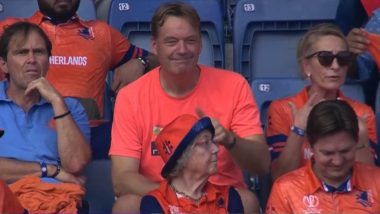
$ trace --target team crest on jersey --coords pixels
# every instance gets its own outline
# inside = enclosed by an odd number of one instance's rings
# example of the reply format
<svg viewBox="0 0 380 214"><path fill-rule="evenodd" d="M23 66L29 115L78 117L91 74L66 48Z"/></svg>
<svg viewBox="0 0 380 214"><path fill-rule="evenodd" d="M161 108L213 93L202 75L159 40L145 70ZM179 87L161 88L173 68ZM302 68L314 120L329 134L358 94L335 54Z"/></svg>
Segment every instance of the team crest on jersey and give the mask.
<svg viewBox="0 0 380 214"><path fill-rule="evenodd" d="M95 35L94 37L94 33L92 27L86 28L88 27L82 27L84 28L80 28L78 31L79 35L88 40L93 39L94 39Z"/></svg>
<svg viewBox="0 0 380 214"><path fill-rule="evenodd" d="M363 191L362 193L361 191L356 194L356 198L357 202L361 204L365 207L372 207L372 206L374 202L372 194L370 191L366 192L368 191Z"/></svg>
<svg viewBox="0 0 380 214"><path fill-rule="evenodd" d="M153 141L151 144L151 155L153 156L157 156L159 155L159 151L158 151L156 142ZM153 130L154 139L156 138L163 128L159 126L154 126L152 132Z"/></svg>
<svg viewBox="0 0 380 214"><path fill-rule="evenodd" d="M223 197L224 196L219 196L216 201L216 207L220 208L224 208L225 206L225 201Z"/></svg>
<svg viewBox="0 0 380 214"><path fill-rule="evenodd" d="M321 213L321 209L318 208L319 204L319 198L317 196L313 195L306 195L308 196L304 196L302 200L306 208L303 213L306 214L314 214Z"/></svg>

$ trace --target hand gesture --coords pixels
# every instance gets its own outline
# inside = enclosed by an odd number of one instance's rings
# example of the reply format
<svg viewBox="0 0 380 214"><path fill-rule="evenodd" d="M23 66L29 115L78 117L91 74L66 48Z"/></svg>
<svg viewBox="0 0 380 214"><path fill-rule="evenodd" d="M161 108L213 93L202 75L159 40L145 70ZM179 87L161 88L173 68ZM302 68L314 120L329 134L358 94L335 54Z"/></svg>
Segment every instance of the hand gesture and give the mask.
<svg viewBox="0 0 380 214"><path fill-rule="evenodd" d="M52 104L57 101L62 101L62 97L61 96L58 92L44 77L41 77L29 83L26 90L25 91L25 95L30 95L30 94L38 92L42 97Z"/></svg>
<svg viewBox="0 0 380 214"><path fill-rule="evenodd" d="M349 33L347 37L347 39L349 46L349 50L354 53L356 54L360 54L366 51L367 51L367 47L370 42L366 37L367 32L364 31L364 30L356 28L353 28Z"/></svg>
<svg viewBox="0 0 380 214"><path fill-rule="evenodd" d="M308 100L303 107L297 110L296 105L292 102L290 102L288 103L291 109L294 122L293 121L294 126L295 126L304 130L306 129L307 119L310 113L310 112L314 106L323 100L321 96L316 93L315 93L311 95Z"/></svg>
<svg viewBox="0 0 380 214"><path fill-rule="evenodd" d="M215 130L214 142L215 142L224 146L227 145L233 141L234 137L233 133L224 128L217 119L213 118L211 118L211 120ZM195 111L200 118L205 117L206 115L198 106Z"/></svg>

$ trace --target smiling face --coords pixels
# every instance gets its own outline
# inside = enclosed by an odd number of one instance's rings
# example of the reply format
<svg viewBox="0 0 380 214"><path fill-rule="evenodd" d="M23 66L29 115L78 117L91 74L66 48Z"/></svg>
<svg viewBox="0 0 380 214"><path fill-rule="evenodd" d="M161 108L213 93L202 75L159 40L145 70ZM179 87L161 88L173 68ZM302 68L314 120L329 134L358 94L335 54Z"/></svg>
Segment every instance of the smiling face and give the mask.
<svg viewBox="0 0 380 214"><path fill-rule="evenodd" d="M323 137L316 141L312 149L314 154L314 162L313 169L317 175L320 179L328 184L335 186L339 186L349 175L355 160L356 142L353 138L352 135L344 131L333 134Z"/></svg>
<svg viewBox="0 0 380 214"><path fill-rule="evenodd" d="M45 41L40 34L33 30L25 37L20 33L14 35L10 41L8 46L7 59L1 59L1 66L3 71L9 75L10 84L9 89L25 90L30 82L42 76L45 76L47 71L49 67L49 54L46 45Z"/></svg>
<svg viewBox="0 0 380 214"><path fill-rule="evenodd" d="M38 3L40 11L45 15L54 19L63 20L67 20L73 16L74 16L78 8L79 8L80 0L38 0Z"/></svg>
<svg viewBox="0 0 380 214"><path fill-rule="evenodd" d="M302 62L303 71L307 77L310 73L310 79L312 83L312 87L322 90L337 90L343 85L345 81L348 68L348 65L342 66L339 65L336 58L333 61L330 66L325 66L321 65L316 54L312 58L304 59ZM334 55L341 51L347 51L348 47L342 39L336 36L330 35L326 35L324 36L316 37L316 40L310 49L308 55L318 52L323 51L331 51Z"/></svg>
<svg viewBox="0 0 380 214"><path fill-rule="evenodd" d="M199 56L202 48L200 31L197 28L191 25L189 21L182 17L170 16L165 20L163 25L159 28L157 37L152 39L152 49L154 54L156 54L160 63L162 71L175 75L182 74L188 72L196 72L196 68Z"/></svg>
<svg viewBox="0 0 380 214"><path fill-rule="evenodd" d="M192 146L192 150L189 158L185 166L184 170L190 170L195 173L202 174L208 176L217 173L217 154L219 150L218 146L213 141L211 131L205 130L198 134L194 140L194 144Z"/></svg>

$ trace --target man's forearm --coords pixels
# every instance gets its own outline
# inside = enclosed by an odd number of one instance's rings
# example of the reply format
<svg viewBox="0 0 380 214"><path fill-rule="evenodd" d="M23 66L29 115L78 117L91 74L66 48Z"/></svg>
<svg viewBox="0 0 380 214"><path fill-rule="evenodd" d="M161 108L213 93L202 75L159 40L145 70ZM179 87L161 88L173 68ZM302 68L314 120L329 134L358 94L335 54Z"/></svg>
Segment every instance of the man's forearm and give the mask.
<svg viewBox="0 0 380 214"><path fill-rule="evenodd" d="M65 170L70 173L76 174L83 170L83 169L90 160L91 156L89 145L76 124L71 114L65 116L55 120L57 129L57 134L58 150L62 165ZM63 100L54 104L53 104L55 115L61 115L69 111L63 101Z"/></svg>
<svg viewBox="0 0 380 214"><path fill-rule="evenodd" d="M152 181L140 174L132 172L128 172L123 175L117 176L121 179L115 179L113 183L114 183L114 189L115 195L119 197L123 195L129 194L133 194L142 196L151 191L159 187L159 183L155 182Z"/></svg>
<svg viewBox="0 0 380 214"><path fill-rule="evenodd" d="M236 144L233 148L229 149L229 150L232 155L234 159L238 164L241 167L246 170L252 175L264 175L269 173L270 159L268 147L265 141L264 136L260 135L254 135L256 136L246 138L248 139L240 138L235 136L236 140Z"/></svg>
<svg viewBox="0 0 380 214"><path fill-rule="evenodd" d="M297 169L300 164L302 156L302 146L304 137L295 134L291 132L290 132L289 136L288 136L286 144L278 159L277 158L273 164L272 162L272 175L273 179L275 179L283 174L292 170Z"/></svg>
<svg viewBox="0 0 380 214"><path fill-rule="evenodd" d="M41 176L41 168L39 163L35 162L28 162L5 158L0 158L0 178L6 181L6 183L12 183L17 180L27 175L30 175Z"/></svg>

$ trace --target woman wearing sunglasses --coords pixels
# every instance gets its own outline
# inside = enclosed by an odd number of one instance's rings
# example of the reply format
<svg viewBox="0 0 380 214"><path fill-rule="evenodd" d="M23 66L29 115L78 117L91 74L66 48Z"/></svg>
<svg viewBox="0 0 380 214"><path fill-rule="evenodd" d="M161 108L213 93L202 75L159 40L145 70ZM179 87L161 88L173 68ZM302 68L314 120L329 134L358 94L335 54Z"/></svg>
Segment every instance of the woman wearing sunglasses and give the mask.
<svg viewBox="0 0 380 214"><path fill-rule="evenodd" d="M373 152L377 142L374 113L370 107L364 104L346 97L339 88L345 83L348 67L353 59L353 55L348 50L348 45L344 35L336 25L324 23L310 28L299 42L297 52L298 63L303 74L311 83L296 95L278 100L272 102L268 110L266 134L272 158L272 165L271 172L274 179L285 173L303 166L312 156L310 146L305 137L305 131L307 118L313 106L324 100L332 100L337 99L346 101L355 111L358 117L360 126L359 139L356 150L356 161L373 164L374 160Z"/></svg>

